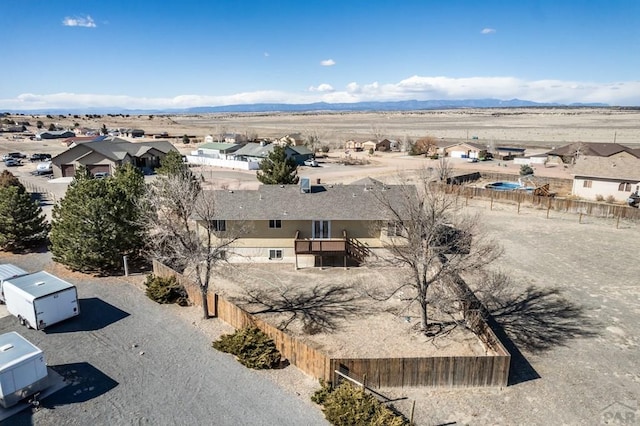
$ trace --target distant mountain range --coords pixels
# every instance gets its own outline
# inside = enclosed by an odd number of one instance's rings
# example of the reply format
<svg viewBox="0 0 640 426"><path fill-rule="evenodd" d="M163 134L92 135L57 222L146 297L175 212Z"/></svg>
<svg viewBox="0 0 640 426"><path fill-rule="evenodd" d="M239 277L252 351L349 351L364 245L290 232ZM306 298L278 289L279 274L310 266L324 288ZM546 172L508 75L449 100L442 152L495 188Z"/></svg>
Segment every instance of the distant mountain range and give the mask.
<svg viewBox="0 0 640 426"><path fill-rule="evenodd" d="M490 99L466 99L462 100L434 100L420 101L416 100L379 102L329 103L322 102L305 104L265 103L218 106L208 106L179 109L129 109L114 107L66 108L12 111L13 113L36 114L85 114L89 113L100 114L114 114L189 114L259 112L304 112L339 111L358 112L432 110L469 108L501 108L536 107L608 107L608 104L600 103L574 103L570 104L550 103L541 103L517 99L508 100Z"/></svg>

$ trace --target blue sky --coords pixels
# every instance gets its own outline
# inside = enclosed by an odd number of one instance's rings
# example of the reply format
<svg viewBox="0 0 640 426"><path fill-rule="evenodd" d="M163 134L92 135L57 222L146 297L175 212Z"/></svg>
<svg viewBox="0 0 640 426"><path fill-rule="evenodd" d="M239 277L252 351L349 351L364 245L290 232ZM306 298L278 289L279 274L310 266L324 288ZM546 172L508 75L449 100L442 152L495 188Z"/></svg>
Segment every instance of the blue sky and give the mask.
<svg viewBox="0 0 640 426"><path fill-rule="evenodd" d="M4 52L0 75L0 110L99 107L144 108L179 108L265 102L304 103L447 99L516 98L540 102L601 102L613 105L640 105L640 0L502 0L408 0L402 1L350 0L280 0L153 1L145 0L3 0L0 15L0 35Z"/></svg>

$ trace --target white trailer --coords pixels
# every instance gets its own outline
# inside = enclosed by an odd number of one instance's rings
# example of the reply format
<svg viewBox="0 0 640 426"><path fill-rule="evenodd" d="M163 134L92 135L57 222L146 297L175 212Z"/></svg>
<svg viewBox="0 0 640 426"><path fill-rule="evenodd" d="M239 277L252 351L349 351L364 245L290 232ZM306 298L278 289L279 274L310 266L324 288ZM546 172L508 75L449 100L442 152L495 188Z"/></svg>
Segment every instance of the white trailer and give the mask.
<svg viewBox="0 0 640 426"><path fill-rule="evenodd" d="M49 384L48 377L48 372L43 352L16 332L11 332L0 335L0 405L5 408L11 407L27 397L46 388Z"/></svg>
<svg viewBox="0 0 640 426"><path fill-rule="evenodd" d="M31 328L41 330L49 326L72 317L79 315L79 308L76 287L70 283L44 271L34 273L10 279L4 282L4 289L5 301L8 312L17 317L21 324Z"/></svg>
<svg viewBox="0 0 640 426"><path fill-rule="evenodd" d="M5 280L28 274L28 272L18 267L11 264L0 264L0 302L4 304L4 296L3 285Z"/></svg>

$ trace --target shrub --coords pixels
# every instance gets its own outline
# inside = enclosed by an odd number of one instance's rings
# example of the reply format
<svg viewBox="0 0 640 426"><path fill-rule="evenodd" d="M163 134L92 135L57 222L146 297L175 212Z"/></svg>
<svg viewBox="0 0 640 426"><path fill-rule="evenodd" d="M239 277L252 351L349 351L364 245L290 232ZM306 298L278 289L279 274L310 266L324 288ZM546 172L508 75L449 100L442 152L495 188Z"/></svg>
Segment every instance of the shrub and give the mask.
<svg viewBox="0 0 640 426"><path fill-rule="evenodd" d="M391 409L383 405L375 398L372 395L365 393L363 389L353 387L350 383L345 381L333 390L322 382L322 388L312 396L312 401L323 404L323 411L327 420L332 424L337 426L358 425L400 426L409 425L409 422L402 416L396 413Z"/></svg>
<svg viewBox="0 0 640 426"><path fill-rule="evenodd" d="M324 145L319 149L324 153L328 153L330 150L330 146L328 145Z"/></svg>
<svg viewBox="0 0 640 426"><path fill-rule="evenodd" d="M604 196L600 194L595 194L597 195L595 197L596 201L602 202L600 201L604 201Z"/></svg>
<svg viewBox="0 0 640 426"><path fill-rule="evenodd" d="M606 198L606 202L612 204L616 202L616 200L614 196L612 195L608 195Z"/></svg>
<svg viewBox="0 0 640 426"><path fill-rule="evenodd" d="M145 283L146 289L146 294L150 299L162 304L170 304L175 303L185 307L188 303L188 297L186 291L182 285L178 283L175 277L171 277L165 278L152 275L148 275Z"/></svg>
<svg viewBox="0 0 640 426"><path fill-rule="evenodd" d="M525 165L521 165L520 170L520 174L521 176L532 175L534 174L534 171L532 167L528 165L524 164Z"/></svg>
<svg viewBox="0 0 640 426"><path fill-rule="evenodd" d="M240 363L247 367L255 369L266 369L275 368L280 365L281 355L277 349L274 342L264 333L256 327L249 327L230 334L221 336L219 340L213 342L212 346L217 350L235 355Z"/></svg>

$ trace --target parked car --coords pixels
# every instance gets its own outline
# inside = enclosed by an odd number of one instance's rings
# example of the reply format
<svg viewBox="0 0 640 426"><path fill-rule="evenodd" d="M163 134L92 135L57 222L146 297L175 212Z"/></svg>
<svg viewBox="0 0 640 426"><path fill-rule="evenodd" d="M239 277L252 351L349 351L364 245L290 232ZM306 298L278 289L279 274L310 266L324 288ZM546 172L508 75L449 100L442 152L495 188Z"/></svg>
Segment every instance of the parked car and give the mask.
<svg viewBox="0 0 640 426"><path fill-rule="evenodd" d="M51 174L53 173L52 162L50 161L45 161L47 162L42 162L36 165L36 174L39 175L47 174Z"/></svg>
<svg viewBox="0 0 640 426"><path fill-rule="evenodd" d="M316 160L314 159L308 159L304 161L304 165L306 166L313 167L318 167L318 164Z"/></svg>
<svg viewBox="0 0 640 426"><path fill-rule="evenodd" d="M10 158L8 158L4 160L5 166L10 167L22 165L19 159L17 159L9 157Z"/></svg>
<svg viewBox="0 0 640 426"><path fill-rule="evenodd" d="M47 161L51 159L51 155L49 154L39 153L35 153L30 156L30 161L33 162L38 162Z"/></svg>
<svg viewBox="0 0 640 426"><path fill-rule="evenodd" d="M467 162L474 163L479 161L478 158L469 158L468 157Z"/></svg>
<svg viewBox="0 0 640 426"><path fill-rule="evenodd" d="M97 172L93 175L95 179L103 179L108 177L111 175L107 172Z"/></svg>

